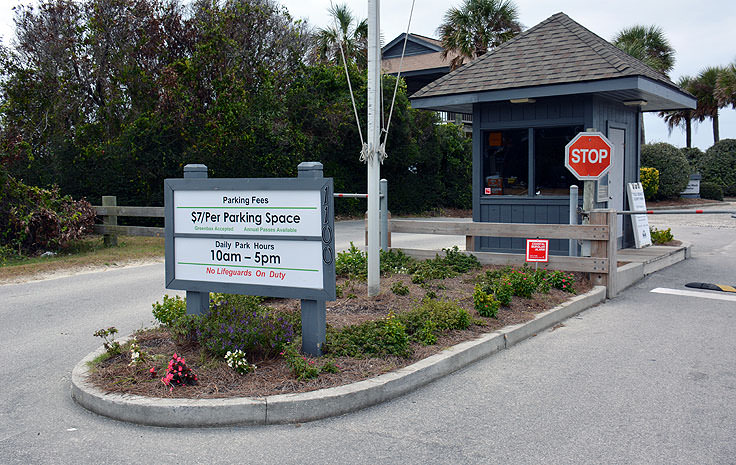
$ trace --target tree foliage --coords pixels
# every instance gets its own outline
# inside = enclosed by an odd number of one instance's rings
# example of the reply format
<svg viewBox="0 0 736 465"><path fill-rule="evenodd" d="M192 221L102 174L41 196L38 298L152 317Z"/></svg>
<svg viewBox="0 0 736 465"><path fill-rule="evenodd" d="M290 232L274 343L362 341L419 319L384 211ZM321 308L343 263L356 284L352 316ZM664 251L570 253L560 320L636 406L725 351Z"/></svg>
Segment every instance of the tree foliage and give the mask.
<svg viewBox="0 0 736 465"><path fill-rule="evenodd" d="M321 28L316 31L312 53L314 59L318 62L342 65L343 55L346 61L354 63L361 70L367 69L367 48L368 28L367 19L360 20L354 16L347 4L330 5L329 12L334 24L325 28Z"/></svg>
<svg viewBox="0 0 736 465"><path fill-rule="evenodd" d="M44 0L38 8L21 7L16 15L17 41L13 47L0 50L0 158L10 173L29 184L47 187L57 184L63 193L97 200L103 195L116 195L122 205L162 205L164 178L181 176L185 163L206 163L211 177L292 177L301 161L322 161L326 175L334 178L337 192L366 192L365 167L359 160L360 143L344 71L331 63L306 64L312 37L307 24L295 20L272 0L197 0L185 9L182 0ZM389 157L381 168L390 185L389 204L393 211L416 211L445 205L469 207L470 146L460 133L439 125L433 113L410 109L403 83L399 90L387 146ZM356 62L349 62L349 69L363 128L366 109L366 76ZM358 213L365 209L364 201L352 200L337 204L340 211ZM384 88L393 88L394 78L387 77ZM448 168L454 176L443 176Z"/></svg>
<svg viewBox="0 0 736 465"><path fill-rule="evenodd" d="M660 27L653 25L648 26L640 25L636 25L621 30L615 37L613 41L614 45L633 57L636 58L662 74L667 75L673 69L675 60L674 50L671 46L663 31Z"/></svg>
<svg viewBox="0 0 736 465"><path fill-rule="evenodd" d="M457 54L451 59L450 63L452 70L462 65L465 59L472 60L482 55L518 34L522 29L516 5L510 0L465 0L459 8L452 7L445 13L444 20L437 30L444 49L442 53L443 59L452 54Z"/></svg>

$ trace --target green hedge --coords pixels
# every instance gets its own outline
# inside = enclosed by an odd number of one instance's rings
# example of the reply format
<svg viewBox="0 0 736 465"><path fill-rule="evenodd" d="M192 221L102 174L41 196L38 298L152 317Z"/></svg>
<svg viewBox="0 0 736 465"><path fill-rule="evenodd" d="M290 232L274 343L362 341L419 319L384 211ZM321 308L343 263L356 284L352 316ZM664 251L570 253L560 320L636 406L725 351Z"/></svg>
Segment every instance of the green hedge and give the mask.
<svg viewBox="0 0 736 465"><path fill-rule="evenodd" d="M708 199L723 201L723 188L719 184L712 182L705 181L700 183L700 194L701 198Z"/></svg>
<svg viewBox="0 0 736 465"><path fill-rule="evenodd" d="M689 148L685 147L680 149L683 154L692 168L692 172L696 172L698 165L704 154L703 151L696 147Z"/></svg>
<svg viewBox="0 0 736 465"><path fill-rule="evenodd" d="M736 195L736 139L723 139L715 144L706 151L698 166L704 182L712 182L717 184L722 187L724 195L731 196Z"/></svg>
<svg viewBox="0 0 736 465"><path fill-rule="evenodd" d="M690 166L685 156L678 148L666 143L645 144L641 150L641 166L652 167L659 171L659 188L656 196L659 198L667 198L678 197L680 193L685 189L688 183L691 171Z"/></svg>

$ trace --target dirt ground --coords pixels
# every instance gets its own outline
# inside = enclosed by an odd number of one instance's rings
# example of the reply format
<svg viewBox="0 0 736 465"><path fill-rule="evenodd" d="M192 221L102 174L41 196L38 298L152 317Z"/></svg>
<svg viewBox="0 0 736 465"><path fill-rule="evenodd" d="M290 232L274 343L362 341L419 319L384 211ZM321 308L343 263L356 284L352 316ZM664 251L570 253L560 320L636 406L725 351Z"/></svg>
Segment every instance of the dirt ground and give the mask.
<svg viewBox="0 0 736 465"><path fill-rule="evenodd" d="M165 358L165 362L156 364L157 374L153 377L149 372L152 364L141 363L136 367L129 366L130 356L127 352L101 363L90 375L90 381L105 391L157 397L210 398L261 396L309 391L342 385L370 378L414 363L460 342L473 339L484 333L532 319L536 313L549 309L571 298L571 294L554 289L548 294L535 294L531 300L514 297L509 307L501 307L496 318L481 318L473 308L472 293L478 275L491 267L484 267L483 271L476 271L454 278L436 281L424 287L411 283L410 276L398 274L381 278L381 292L378 297L368 298L364 281L337 280L343 288L343 297L327 304L327 325L336 328L386 317L391 310L397 315L414 307L429 292L434 292L439 299L453 300L468 311L478 323L463 331L454 331L438 336L437 344L429 346L412 343L413 355L407 359L393 356L359 359L344 357L330 358L339 368L339 373L322 373L315 380L297 381L283 357L247 360L257 365L256 372L239 376L223 362L205 357L197 345L180 346L174 343L165 329L146 331L137 337L141 348L152 357L156 354ZM165 366L174 352L183 357L198 376L199 385L177 387L171 392L160 380ZM268 299L263 304L281 310L300 312L299 301L291 299ZM581 274L576 274L575 288L578 294L586 292L593 287ZM399 296L390 291L391 285L399 280L411 290L407 296ZM314 359L319 365L323 360Z"/></svg>

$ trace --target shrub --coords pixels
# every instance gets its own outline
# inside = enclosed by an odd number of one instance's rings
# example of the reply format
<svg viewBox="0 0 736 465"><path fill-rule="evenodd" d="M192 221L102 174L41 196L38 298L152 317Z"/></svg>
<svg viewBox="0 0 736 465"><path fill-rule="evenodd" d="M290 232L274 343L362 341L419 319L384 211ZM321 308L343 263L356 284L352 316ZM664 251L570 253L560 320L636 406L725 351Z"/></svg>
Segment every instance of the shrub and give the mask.
<svg viewBox="0 0 736 465"><path fill-rule="evenodd" d="M229 351L225 354L225 358L227 365L231 368L237 373L243 375L255 371L256 365L247 362L246 355L243 351L238 349L233 352Z"/></svg>
<svg viewBox="0 0 736 465"><path fill-rule="evenodd" d="M409 311L402 313L398 318L400 322L404 325L407 333L411 336L416 334L421 328L425 326L427 321L431 321L434 325L435 329L439 331L467 329L472 324L472 320L468 312L454 302L441 300L424 300L419 306Z"/></svg>
<svg viewBox="0 0 736 465"><path fill-rule="evenodd" d="M504 278L499 279L493 283L492 288L494 297L497 299L502 306L509 306L512 300L514 293L514 288L512 283L508 278L504 277Z"/></svg>
<svg viewBox="0 0 736 465"><path fill-rule="evenodd" d="M657 195L658 198L670 198L679 196L680 192L685 189L689 181L690 167L685 156L678 148L666 143L645 144L641 150L641 165L656 168L659 172L659 187Z"/></svg>
<svg viewBox="0 0 736 465"><path fill-rule="evenodd" d="M473 295L474 308L478 311L479 315L486 317L491 317L496 318L500 303L499 301L494 298L491 294L486 293L481 285L476 285Z"/></svg>
<svg viewBox="0 0 736 465"><path fill-rule="evenodd" d="M122 350L120 343L114 340L114 335L119 331L114 327L110 327L106 329L101 329L97 331L93 334L95 337L99 337L103 339L103 346L109 356L120 354Z"/></svg>
<svg viewBox="0 0 736 465"><path fill-rule="evenodd" d="M337 253L337 258L335 262L335 270L337 275L346 277L352 279L358 278L365 279L367 275L367 254L359 249L351 241L349 250Z"/></svg>
<svg viewBox="0 0 736 465"><path fill-rule="evenodd" d="M576 293L573 286L575 281L574 276L570 273L566 273L562 271L556 270L549 273L548 278L550 285L555 288L567 292L575 294Z"/></svg>
<svg viewBox="0 0 736 465"><path fill-rule="evenodd" d="M691 173L696 172L700 161L704 154L699 148L695 147L688 148L684 147L680 149L683 154L688 162L691 168Z"/></svg>
<svg viewBox="0 0 736 465"><path fill-rule="evenodd" d="M650 227L650 236L654 244L664 244L670 242L675 238L671 232L671 228L664 230L659 230L653 227Z"/></svg>
<svg viewBox="0 0 736 465"><path fill-rule="evenodd" d="M400 274L407 274L409 268L415 261L414 259L405 254L400 250L390 250L386 252L379 250L380 258L381 273Z"/></svg>
<svg viewBox="0 0 736 465"><path fill-rule="evenodd" d="M703 181L713 182L721 186L723 190L723 194L727 196L732 196L736 195L736 139L723 139L707 149L698 166L699 170L703 177Z"/></svg>
<svg viewBox="0 0 736 465"><path fill-rule="evenodd" d="M163 384L169 387L172 392L175 386L190 385L195 385L199 382L195 373L187 366L185 360L174 353L168 365L166 375L161 380Z"/></svg>
<svg viewBox="0 0 736 465"><path fill-rule="evenodd" d="M652 200L658 192L659 186L659 172L656 168L641 167L640 170L640 178L646 201L647 200Z"/></svg>
<svg viewBox="0 0 736 465"><path fill-rule="evenodd" d="M391 285L391 290L394 294L402 296L408 295L410 292L409 288L406 285L399 281L396 282Z"/></svg>
<svg viewBox="0 0 736 465"><path fill-rule="evenodd" d="M512 287L512 291L513 295L524 298L531 298L534 293L537 289L537 283L534 274L526 269L521 270L517 270L507 275Z"/></svg>
<svg viewBox="0 0 736 465"><path fill-rule="evenodd" d="M387 318L346 327L338 331L328 331L326 346L326 351L337 356L346 356L359 358L369 356L395 355L403 357L411 356L411 349L409 343L409 337L404 326L392 312Z"/></svg>
<svg viewBox="0 0 736 465"><path fill-rule="evenodd" d="M448 265L438 258L436 259L423 261L416 264L412 269L412 274L411 281L416 284L421 284L436 279L441 279L452 278L458 274Z"/></svg>
<svg viewBox="0 0 736 465"><path fill-rule="evenodd" d="M471 270L481 268L481 265L478 259L473 255L460 252L457 246L454 246L450 249L443 249L445 256L442 260L456 272L459 273L466 273Z"/></svg>
<svg viewBox="0 0 736 465"><path fill-rule="evenodd" d="M48 190L25 185L8 174L4 167L0 166L0 246L5 246L24 254L31 254L43 250L57 250L68 246L70 242L79 239L93 231L95 216L94 208L85 200L74 201L70 196L61 196L57 188Z"/></svg>
<svg viewBox="0 0 736 465"><path fill-rule="evenodd" d="M164 295L162 305L158 301L151 305L153 306L152 313L155 319L164 326L173 326L175 322L186 314L186 301L176 294L172 299L168 295Z"/></svg>
<svg viewBox="0 0 736 465"><path fill-rule="evenodd" d="M188 330L193 330L200 345L216 356L223 358L228 351L242 350L247 353L259 352L265 354L280 351L285 343L290 342L294 335L294 330L288 315L276 314L269 309L260 305L261 298L249 296L218 295L218 299L212 302L209 313L195 318L187 318Z"/></svg>
<svg viewBox="0 0 736 465"><path fill-rule="evenodd" d="M299 380L306 380L316 378L320 373L320 367L316 364L314 360L310 360L306 357L300 354L297 348L291 343L287 343L280 354L285 358L287 363L290 367L295 377Z"/></svg>
<svg viewBox="0 0 736 465"><path fill-rule="evenodd" d="M450 249L443 249L445 256L441 258L438 253L434 259L415 263L410 269L412 276L412 282L416 284L425 283L430 280L451 278L461 273L465 273L473 269L477 269L481 267L480 263L474 255L467 254L460 252L457 245Z"/></svg>
<svg viewBox="0 0 736 465"><path fill-rule="evenodd" d="M700 183L700 194L701 198L708 199L723 201L723 188L718 184L714 182L705 181Z"/></svg>

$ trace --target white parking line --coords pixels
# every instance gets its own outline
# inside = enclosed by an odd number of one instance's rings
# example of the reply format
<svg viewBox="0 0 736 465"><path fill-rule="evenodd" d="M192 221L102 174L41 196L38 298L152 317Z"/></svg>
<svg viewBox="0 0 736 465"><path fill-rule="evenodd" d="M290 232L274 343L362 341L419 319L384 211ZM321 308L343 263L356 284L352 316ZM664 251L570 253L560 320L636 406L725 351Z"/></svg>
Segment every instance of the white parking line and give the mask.
<svg viewBox="0 0 736 465"><path fill-rule="evenodd" d="M649 291L655 293L677 295L702 298L717 300L723 300L736 302L736 295L722 294L718 294L707 292L698 291L682 290L673 289L665 288L656 288Z"/></svg>

